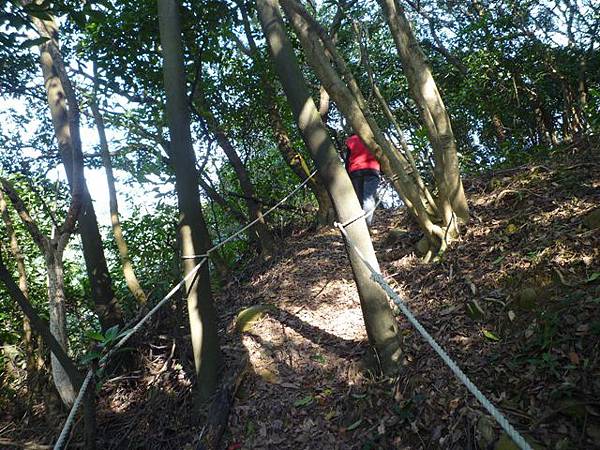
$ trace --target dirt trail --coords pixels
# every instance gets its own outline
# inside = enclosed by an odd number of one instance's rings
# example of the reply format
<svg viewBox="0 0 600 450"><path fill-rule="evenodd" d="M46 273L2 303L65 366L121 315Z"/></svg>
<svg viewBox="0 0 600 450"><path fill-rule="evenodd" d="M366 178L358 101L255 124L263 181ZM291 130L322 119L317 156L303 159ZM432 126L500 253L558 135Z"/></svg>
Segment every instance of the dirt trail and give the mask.
<svg viewBox="0 0 600 450"><path fill-rule="evenodd" d="M468 184L474 219L460 242L453 246L441 263L422 265L412 251L419 235L400 212L377 211L374 241L385 274L434 337L449 351L463 369L532 443L553 448L600 448L600 323L597 318L600 304L600 245L598 234L583 227L584 217L600 205L600 170L596 158L581 165L528 166L493 177L484 177ZM399 317L405 338L405 366L401 376L393 380L376 380L362 369L361 357L368 352L358 297L338 231L328 230L315 234L303 233L287 240L282 254L243 284L229 286L219 300L225 322L231 324L237 312L251 305L273 305L270 311L242 336L243 348L231 333L226 349L232 357L247 350L254 371L245 380L230 419L227 448L318 448L337 449L400 448L511 449L504 435L404 319Z"/></svg>

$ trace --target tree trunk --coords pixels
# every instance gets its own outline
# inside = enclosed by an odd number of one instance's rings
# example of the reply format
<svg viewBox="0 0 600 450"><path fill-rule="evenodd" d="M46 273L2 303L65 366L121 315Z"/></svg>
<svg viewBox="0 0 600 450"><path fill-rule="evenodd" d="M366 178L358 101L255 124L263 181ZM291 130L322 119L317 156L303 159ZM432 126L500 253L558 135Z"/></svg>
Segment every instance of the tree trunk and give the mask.
<svg viewBox="0 0 600 450"><path fill-rule="evenodd" d="M105 130L104 121L99 109L95 96L91 101L90 105L99 136L101 155L106 175L109 194L109 205L113 232L119 253L127 286L139 304L143 305L147 303L147 297L138 280L134 270L133 265L129 256L128 247L124 238L118 210L118 202L112 164Z"/></svg>
<svg viewBox="0 0 600 450"><path fill-rule="evenodd" d="M250 56L260 73L261 84L265 98L264 102L267 108L274 137L281 155L291 169L301 181L305 181L310 175L310 171L301 153L294 149L277 105L277 98L274 87L266 71L258 66L258 58L259 52L251 32L250 22L247 15L245 6L241 3L240 7L246 36L250 51ZM317 226L332 224L335 217L335 212L327 191L324 187L319 174L318 174L309 181L308 185L318 202ZM321 102L319 111L324 124L327 119L329 108L329 97L325 89L321 87Z"/></svg>
<svg viewBox="0 0 600 450"><path fill-rule="evenodd" d="M94 208L84 179L83 178L82 199L82 210L78 221L87 273L90 283L95 309L103 329L107 329L122 322L122 315L112 289L110 276L105 258ZM41 56L40 60L49 107L56 136L62 159L70 186L73 188L73 146L70 128L68 122L65 91L56 69L55 62L49 47L54 44L58 49L58 27L54 19L43 20L33 17L32 19L40 35L51 39L40 46ZM82 158L80 149L75 158Z"/></svg>
<svg viewBox="0 0 600 450"><path fill-rule="evenodd" d="M340 110L351 124L354 130L366 144L380 163L382 170L390 179L407 208L425 234L432 250L426 255L427 261L432 255L433 250L443 251L445 247L445 232L441 227L435 224L428 212L426 197L416 184L412 172L416 170L410 163L387 139L375 121L350 70L324 31L295 0L283 0L282 5L296 31L305 52L307 60L317 74L321 82ZM331 66L324 44L336 65L343 74L346 84Z"/></svg>
<svg viewBox="0 0 600 450"><path fill-rule="evenodd" d="M272 97L267 96L268 107L274 135L280 152L287 164L298 177L300 180L304 181L310 176L310 172L306 163L302 155L294 149L281 117L274 102L275 98L274 93ZM328 193L323 185L319 173L309 181L308 185L318 201L317 221L317 225L322 226L332 224L335 218L335 212Z"/></svg>
<svg viewBox="0 0 600 450"><path fill-rule="evenodd" d="M64 289L64 280L62 254L62 250L55 248L50 242L45 258L48 274L47 283L48 281L49 315L50 331L66 354L68 351L68 339L66 321L66 299ZM64 404L68 406L72 405L76 397L77 393L76 387L72 383L70 378L66 370L53 353L51 356L51 365L52 373L55 385Z"/></svg>
<svg viewBox="0 0 600 450"><path fill-rule="evenodd" d="M275 63L275 67L303 138L314 160L332 200L339 220L345 222L360 215L362 211L349 178L340 161L327 130L311 97L284 29L284 25L275 0L257 0L257 7L262 28ZM398 362L401 354L401 338L385 292L371 278L368 270L351 247L347 246L349 256L358 290L369 341L379 357L383 373L392 373L399 370ZM377 270L379 268L365 220L357 220L347 227L348 234L360 246L359 250Z"/></svg>
<svg viewBox="0 0 600 450"><path fill-rule="evenodd" d="M451 125L450 119L438 90L430 69L402 8L393 0L378 0L381 6L391 31L404 71L406 75L412 96L419 108L422 120L426 127L433 150L436 164L434 173L439 190L439 198L438 206L443 217L443 226L447 226L452 222L453 212L466 223L469 216L468 207L460 176L456 145Z"/></svg>
<svg viewBox="0 0 600 450"><path fill-rule="evenodd" d="M158 0L159 29L163 55L163 73L167 101L166 106L171 141L170 156L173 163L180 218L179 225L179 235L182 257L205 253L209 239L205 221L200 208L196 162L190 131L190 115L187 96L185 90L186 82L181 39L181 30L178 3L174 0ZM206 263L199 271L199 277L192 277L186 282L187 300L195 366L198 385L198 396L201 401L207 400L216 388L220 357L217 330L216 314L212 299L208 266ZM199 260L184 258L183 263L184 276L191 272Z"/></svg>
<svg viewBox="0 0 600 450"><path fill-rule="evenodd" d="M440 215L435 201L429 189L425 184L419 172L416 167L416 162L412 154L404 137L404 133L399 123L381 92L376 82L370 63L368 55L368 50L366 46L363 42L360 35L360 29L355 21L354 26L361 52L361 63L365 66L373 94L374 94L382 110L390 123L394 126L403 154L410 164L415 182L421 191L421 195L423 195L427 201L426 205L428 212L431 216Z"/></svg>
<svg viewBox="0 0 600 450"><path fill-rule="evenodd" d="M50 238L45 236L34 221L17 192L6 179L0 179L3 189L9 197L29 233L44 255L47 270L50 325L50 330L66 354L68 343L66 328L65 303L63 268L62 256L82 210L82 195L85 182L83 168L83 160L81 148L79 104L72 85L68 77L54 34L48 32L48 28L43 28L44 23L36 19L41 33L53 38L44 43L42 61L49 58L57 80L64 89L64 98L60 98L65 115L62 119L62 128L68 129L70 138L71 182L71 202L63 223L54 227ZM74 383L62 361L53 356L51 360L54 383L63 401L67 406L71 405L76 395ZM63 107L68 100L68 109ZM51 108L58 106L50 102ZM52 26L55 22L49 22Z"/></svg>
<svg viewBox="0 0 600 450"><path fill-rule="evenodd" d="M225 153L236 174L240 184L241 189L244 195L248 211L248 215L251 220L259 220L253 227L258 235L261 257L268 258L275 252L275 246L273 236L269 229L267 224L263 217L260 204L255 201L256 196L253 184L250 178L249 174L227 135L222 128L212 113L205 107L202 115L206 121L209 129L214 135L219 145Z"/></svg>

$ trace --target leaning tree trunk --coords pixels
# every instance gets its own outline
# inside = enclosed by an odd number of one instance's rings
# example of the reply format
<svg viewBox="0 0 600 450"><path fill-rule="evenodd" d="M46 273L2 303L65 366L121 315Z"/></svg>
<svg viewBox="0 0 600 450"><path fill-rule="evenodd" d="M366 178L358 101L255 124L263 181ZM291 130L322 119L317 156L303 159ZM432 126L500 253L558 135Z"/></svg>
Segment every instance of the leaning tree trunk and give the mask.
<svg viewBox="0 0 600 450"><path fill-rule="evenodd" d="M207 227L201 211L198 187L198 176L190 129L190 114L188 100L185 90L186 82L181 35L180 19L177 0L158 0L158 9L160 38L162 47L164 84L167 98L166 107L171 139L170 154L175 173L175 181L180 215L179 236L183 260L183 270L185 275L191 272L199 260L187 257L205 253L209 241ZM220 356L217 332L217 320L212 298L208 266L206 263L199 271L199 276L190 278L186 284L187 300L193 351L198 387L198 396L200 400L207 400L216 388Z"/></svg>
<svg viewBox="0 0 600 450"><path fill-rule="evenodd" d="M399 123L379 88L376 82L375 77L370 64L366 42L362 42L361 31L356 21L354 27L361 53L361 64L365 67L371 87L371 89L387 119L393 126L396 132L396 136L400 144L404 156L408 161L413 169L412 175L423 196L427 201L428 211L431 216L435 216L439 215L436 203L429 189L426 185L416 167L416 162L408 145L404 136L404 133Z"/></svg>
<svg viewBox="0 0 600 450"><path fill-rule="evenodd" d="M81 235L84 259L96 312L104 330L122 322L121 312L112 289L110 275L108 270L93 204L84 179L83 178L82 195L82 210L79 220L79 231ZM50 50L50 46L55 46L58 50L58 26L54 18L43 20L32 16L33 22L41 36L48 38L46 42L40 45L41 56L40 61L43 74L48 103L59 148L70 186L73 188L73 172L74 158L82 158L82 154L73 154L73 143L70 129L68 124L66 98L63 84L57 74L56 61Z"/></svg>
<svg viewBox="0 0 600 450"><path fill-rule="evenodd" d="M264 102L268 111L274 137L281 155L290 168L301 181L305 181L311 174L301 153L294 149L277 104L277 98L273 84L266 69L260 67L259 50L254 40L245 6L241 3L239 6L241 11L245 33L249 46L249 54L260 74L261 85L264 96ZM318 174L308 182L308 186L317 200L318 208L316 221L318 226L332 224L335 217L335 212L328 193L320 179L320 175ZM329 98L326 91L322 89L321 96L320 115L325 123L329 108Z"/></svg>
<svg viewBox="0 0 600 450"><path fill-rule="evenodd" d="M312 156L332 199L339 221L344 222L360 215L362 211L349 178L341 164L327 130L311 97L284 29L284 25L275 0L257 0L257 7L262 28L275 63L275 67L303 138ZM397 325L388 302L387 295L378 284L371 279L369 272L352 247L346 246L349 256L358 290L369 341L377 353L384 373L391 373L399 370L398 363L401 353L401 341ZM374 268L379 268L365 220L361 219L355 221L346 228L351 239L358 244L359 250L367 259Z"/></svg>
<svg viewBox="0 0 600 450"><path fill-rule="evenodd" d="M380 163L383 171L390 179L407 208L425 234L430 244L430 252L426 255L426 259L431 258L433 250L443 251L446 243L444 230L435 223L427 204L427 197L415 182L415 178L412 174L416 169L387 139L375 121L353 75L345 62L325 32L303 7L294 0L282 0L282 5L292 24L302 44L308 62L315 71L321 82L340 110L351 124L354 130L371 150ZM325 47L338 69L343 73L343 81L330 63Z"/></svg>
<svg viewBox="0 0 600 450"><path fill-rule="evenodd" d="M226 155L238 179L248 211L249 219L258 221L254 226L259 241L261 257L266 258L272 256L275 250L275 245L273 236L262 214L260 205L256 200L255 190L247 170L227 135L224 131L215 117L206 107L204 107L203 116L208 126L208 128L214 135L219 145Z"/></svg>
<svg viewBox="0 0 600 450"><path fill-rule="evenodd" d="M463 221L467 222L469 215L467 203L460 176L456 144L449 117L425 57L419 45L402 8L393 0L378 0L381 6L389 26L408 81L411 94L419 108L422 120L425 124L432 147L436 163L434 172L439 191L438 207L442 216L444 226L448 226L451 222L454 214Z"/></svg>
<svg viewBox="0 0 600 450"><path fill-rule="evenodd" d="M128 247L124 237L118 209L118 203L113 170L105 129L104 121L99 109L95 96L91 100L90 105L98 133L99 137L101 154L107 181L109 196L109 204L112 228L120 257L124 276L128 288L140 305L147 304L147 297L136 276L131 259L129 255Z"/></svg>

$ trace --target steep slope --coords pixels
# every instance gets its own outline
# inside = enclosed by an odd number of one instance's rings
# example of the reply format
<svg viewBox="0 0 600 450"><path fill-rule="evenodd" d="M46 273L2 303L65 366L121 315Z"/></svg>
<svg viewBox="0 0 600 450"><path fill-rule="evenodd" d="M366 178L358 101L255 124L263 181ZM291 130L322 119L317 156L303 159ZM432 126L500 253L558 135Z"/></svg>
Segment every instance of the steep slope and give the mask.
<svg viewBox="0 0 600 450"><path fill-rule="evenodd" d="M600 162L597 145L587 150L568 148L542 164L527 165L478 177L465 182L474 218L440 263L422 264L414 249L421 235L401 211L377 211L373 236L384 274L430 332L479 387L536 446L555 449L600 449L600 229L593 213L600 208ZM223 287L216 297L225 362L230 366L247 356L250 366L236 397L222 447L230 449L364 449L375 448L432 449L513 449L491 419L401 315L397 316L403 330L405 354L401 376L394 379L378 379L364 369L369 354L357 295L339 231L327 229L315 233L301 229L285 239L277 255L268 262L250 262ZM183 299L173 299L130 344L139 350L124 357L129 370L105 378L98 396L98 448L193 448L206 417L193 406L191 374L193 367ZM0 447L21 448L28 441L51 444L65 417L46 405L37 405L35 414L25 420L1 416ZM259 315L239 329L236 325L236 316L249 307ZM80 425L71 443L82 442Z"/></svg>
<svg viewBox="0 0 600 450"><path fill-rule="evenodd" d="M474 218L460 242L453 246L441 263L425 265L413 253L418 236L401 212L378 212L374 238L385 273L422 322L472 379L532 442L550 448L598 448L600 441L600 320L600 249L598 231L585 227L591 212L600 206L600 168L595 155L578 152L572 161L554 165L528 165L472 180L468 185ZM229 448L511 448L497 427L402 316L398 318L405 331L405 365L402 375L396 380L376 380L360 369L366 341L358 303L339 233L329 230L313 235L302 233L287 240L284 252L266 270L254 273L246 283L229 285L220 300L224 318L231 323L236 312L252 304L272 305L262 319L241 336L243 347L232 343L231 348L249 352L253 372L247 377L230 419Z"/></svg>

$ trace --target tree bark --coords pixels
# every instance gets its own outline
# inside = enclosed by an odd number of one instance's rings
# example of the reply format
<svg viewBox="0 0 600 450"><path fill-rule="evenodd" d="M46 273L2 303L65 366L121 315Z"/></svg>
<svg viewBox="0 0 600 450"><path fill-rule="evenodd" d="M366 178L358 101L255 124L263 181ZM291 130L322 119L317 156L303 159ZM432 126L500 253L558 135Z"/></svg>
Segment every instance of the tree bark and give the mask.
<svg viewBox="0 0 600 450"><path fill-rule="evenodd" d="M275 67L303 138L313 158L331 198L339 220L345 222L360 215L362 211L349 178L338 157L335 148L321 119L303 78L291 45L285 32L283 22L275 0L257 0L257 8L261 25L275 63ZM385 373L392 373L399 370L398 361L401 354L401 338L385 292L371 278L368 270L351 247L347 246L349 256L358 290L369 341L377 353L381 362L381 370ZM359 250L378 271L379 267L365 221L365 219L355 221L347 227L348 234L360 246Z"/></svg>
<svg viewBox="0 0 600 450"><path fill-rule="evenodd" d="M145 305L147 302L147 297L136 276L124 236L119 216L118 203L113 170L105 129L104 121L98 106L96 97L91 99L90 106L99 136L101 155L106 174L109 196L109 207L113 232L119 253L122 265L124 277L128 288L140 305Z"/></svg>
<svg viewBox="0 0 600 450"><path fill-rule="evenodd" d="M246 36L249 46L249 55L252 59L256 68L260 71L261 86L265 97L264 101L267 108L274 137L281 155L290 168L302 182L310 176L310 171L301 153L294 149L280 112L277 106L277 98L274 87L266 71L259 67L258 56L259 52L251 32L250 24L245 7L242 3L240 7ZM327 191L324 187L319 174L318 174L309 181L308 186L317 200L319 207L316 221L318 226L332 224L335 217L335 212ZM329 108L329 97L325 89L321 88L321 100L319 112L324 123L327 119Z"/></svg>
<svg viewBox="0 0 600 450"><path fill-rule="evenodd" d="M59 248L55 248L51 243L45 256L46 265L48 270L48 279L49 317L50 331L64 350L68 352L68 340L66 318L66 300L64 286L63 251ZM51 356L51 364L53 379L62 400L68 406L72 405L77 395L76 387L72 384L67 371L53 353Z"/></svg>
<svg viewBox="0 0 600 450"><path fill-rule="evenodd" d="M110 276L105 257L94 208L84 178L79 180L82 184L82 209L79 219L79 230L81 235L84 257L96 313L104 330L122 322L122 315L112 289ZM82 159L81 149L74 151L73 139L68 122L68 114L64 87L57 71L55 55L51 51L52 47L58 48L58 26L54 18L47 20L43 20L33 17L32 20L41 36L49 38L47 42L40 45L41 56L40 60L48 102L57 141L69 183L72 189L75 182L73 176L74 158Z"/></svg>
<svg viewBox="0 0 600 450"><path fill-rule="evenodd" d="M183 257L205 253L209 241L207 227L200 208L200 198L198 188L198 176L190 129L190 113L185 89L186 83L181 36L181 29L178 3L174 0L158 0L159 26L163 57L163 73L167 101L166 106L170 135L170 156L173 163L180 216L179 227L179 237ZM208 265L199 268L199 276L190 278L186 284L188 309L196 373L198 385L198 398L202 401L207 400L216 388L220 357L217 330L216 314L212 298ZM183 275L190 273L197 263L195 259L183 258Z"/></svg>
<svg viewBox="0 0 600 450"><path fill-rule="evenodd" d="M448 226L451 222L454 213L465 222L469 219L468 207L460 176L456 144L449 117L425 57L419 45L402 8L393 0L378 0L386 18L408 81L412 96L419 108L422 120L426 127L433 151L436 164L434 170L437 184L439 188L439 198L438 206L443 217L443 226Z"/></svg>

